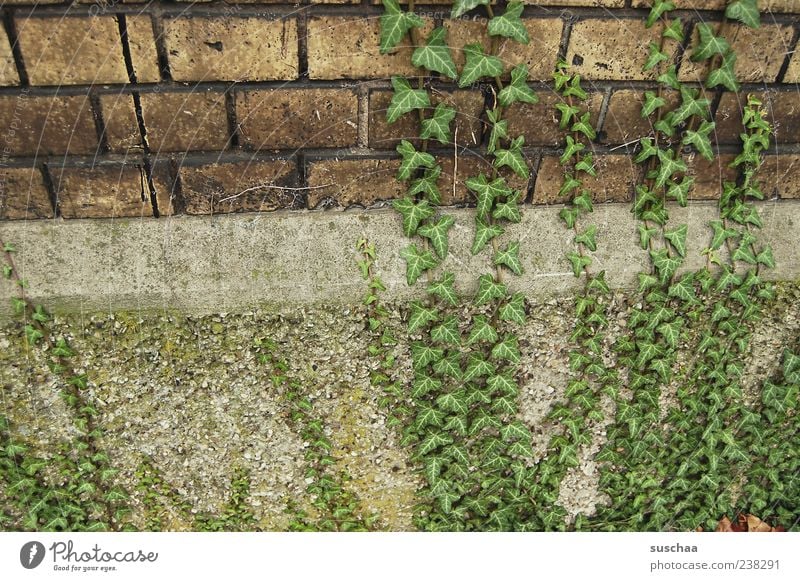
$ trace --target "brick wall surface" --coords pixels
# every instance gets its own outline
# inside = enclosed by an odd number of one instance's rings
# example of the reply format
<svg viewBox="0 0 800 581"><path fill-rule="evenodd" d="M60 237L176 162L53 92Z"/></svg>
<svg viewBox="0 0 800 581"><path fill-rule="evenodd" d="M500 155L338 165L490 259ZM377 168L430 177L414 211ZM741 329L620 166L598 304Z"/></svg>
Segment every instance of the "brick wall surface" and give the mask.
<svg viewBox="0 0 800 581"><path fill-rule="evenodd" d="M3 0L0 33L0 130L4 152L0 161L0 219L81 218L361 207L385 204L404 192L394 177L399 163L394 149L402 138L419 144L416 118L411 114L390 125L386 121L393 75L416 76L408 43L382 56L379 51L380 0L116 0ZM526 0L523 21L532 41L528 46L502 41L496 47L507 71L519 61L527 64L539 104L513 104L507 115L510 133L525 136L525 156L532 170L530 180L511 180L529 204L559 204L561 169L558 163L563 136L554 107L561 98L553 91L552 72L560 57L582 76L590 98L584 103L599 133L593 145L599 177L586 182L597 202L628 202L642 171L631 159L636 140L653 132L650 122L639 115L644 92L656 88L653 73L641 71L651 42L659 42L660 26L644 27L649 0ZM696 177L693 199L717 198L722 181L736 178L726 164L738 153L742 106L751 92L763 99L776 132L762 172L765 192L771 197L800 198L800 0L759 0L763 26L756 31L723 20L724 0L673 0L689 35L686 50L671 40L664 45L682 81L698 83L708 71L690 59L699 20L712 24L737 50L736 73L743 86L739 93L708 91L716 123L714 139L721 155L714 163L690 155L688 173ZM426 78L434 106L441 102L456 107L455 144L428 144L443 167L440 185L444 204L471 204L464 179L489 169L485 109L493 99L489 85L461 88L443 78ZM446 26L457 65L463 64L462 45L489 41L481 8L456 21L448 19L450 0L429 0L416 3L426 25L418 34L424 39L435 26ZM678 93L665 91L668 103L678 103ZM499 11L507 0L492 1Z"/></svg>

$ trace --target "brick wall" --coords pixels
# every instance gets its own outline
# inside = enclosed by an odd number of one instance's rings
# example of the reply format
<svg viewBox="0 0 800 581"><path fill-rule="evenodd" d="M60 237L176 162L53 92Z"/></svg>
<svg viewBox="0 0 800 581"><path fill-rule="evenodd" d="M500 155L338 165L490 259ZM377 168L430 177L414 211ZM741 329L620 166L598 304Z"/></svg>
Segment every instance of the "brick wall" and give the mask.
<svg viewBox="0 0 800 581"><path fill-rule="evenodd" d="M401 194L394 177L398 163L393 150L399 139L417 135L412 118L388 126L385 120L392 74L413 75L408 47L382 57L378 51L379 17L383 10L375 0L315 0L292 4L266 0L116 2L3 0L0 35L0 219L170 215L374 205ZM534 171L528 184L515 184L528 192L528 203L556 203L560 172L556 159L561 136L553 119L554 94L549 77L560 55L585 77L591 95L587 105L599 129L595 146L600 172L593 189L599 201L627 201L640 170L629 157L631 143L651 129L638 113L642 94L655 83L642 69L649 42L659 39L659 28L644 29L647 0L546 0L528 3L523 14L532 42L525 48L508 43L499 54L511 64L526 61L542 103L515 107L510 130L526 136L526 154ZM724 161L737 152L739 112L746 93L759 92L767 104L777 131L764 174L772 196L800 198L800 52L795 51L800 33L800 0L763 0L762 28L754 31L731 25L726 35L738 53L736 71L743 84L741 94L713 94L718 147ZM481 120L485 100L480 88L461 90L442 79L433 78L434 100L458 104L457 146L430 150L443 161L445 203L470 203L462 181L486 164ZM482 24L471 17L450 22L448 2L434 0L417 9L430 27L443 21L455 46L480 39ZM689 170L697 177L694 198L713 198L729 172L725 165L693 159ZM698 20L720 22L724 0L674 0L689 31ZM683 81L697 81L705 73L676 49L673 55Z"/></svg>

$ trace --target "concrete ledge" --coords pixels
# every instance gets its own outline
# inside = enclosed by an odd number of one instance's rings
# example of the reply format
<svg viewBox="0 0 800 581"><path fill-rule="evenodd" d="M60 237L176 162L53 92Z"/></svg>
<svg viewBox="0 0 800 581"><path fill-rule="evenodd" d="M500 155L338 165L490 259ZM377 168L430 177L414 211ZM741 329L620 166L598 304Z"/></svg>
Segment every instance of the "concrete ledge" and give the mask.
<svg viewBox="0 0 800 581"><path fill-rule="evenodd" d="M258 305L275 307L317 303L355 303L366 290L356 265L356 241L363 236L377 244L379 273L388 289L388 299L406 299L424 292L421 284L409 289L405 280L405 266L398 252L410 242L402 235L399 217L392 209L367 211L325 211L134 219L14 221L0 223L2 238L18 247L16 258L21 275L29 281L31 297L57 311L155 310L174 309L197 313L237 311ZM512 287L531 296L563 294L579 286L564 255L572 246L572 235L558 219L559 206L525 208L521 224L510 226L502 239L521 239L524 276L510 280ZM617 289L635 285L636 275L647 263L646 254L638 248L635 220L628 205L600 205L581 225L596 224L598 229L594 268L606 270L608 283ZM767 275L778 280L800 279L800 201L765 202L760 208L764 224L761 235L772 247L778 267ZM445 266L456 273L458 290L472 293L478 275L491 270L488 251L476 257L470 256L474 209L447 209L457 222L451 232L451 252ZM706 223L718 217L716 203L695 203L684 209L671 207L671 224L689 223L686 268L700 268L704 262L700 253L712 234ZM0 290L6 298L15 292L12 283L1 281ZM7 317L11 309L7 300L1 300L0 316Z"/></svg>

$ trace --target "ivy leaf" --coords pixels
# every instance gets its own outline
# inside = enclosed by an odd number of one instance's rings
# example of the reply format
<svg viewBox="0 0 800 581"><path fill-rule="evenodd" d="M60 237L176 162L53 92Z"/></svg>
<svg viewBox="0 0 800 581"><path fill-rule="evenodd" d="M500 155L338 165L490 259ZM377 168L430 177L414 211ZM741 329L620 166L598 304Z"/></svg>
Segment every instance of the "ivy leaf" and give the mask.
<svg viewBox="0 0 800 581"><path fill-rule="evenodd" d="M757 0L736 0L728 5L725 12L725 16L729 18L740 22L751 28L755 29L760 26L760 17L757 4Z"/></svg>
<svg viewBox="0 0 800 581"><path fill-rule="evenodd" d="M391 81L394 91L391 102L387 110L387 123L393 123L403 115L415 109L423 108L431 106L430 100L428 94L425 90L413 89L407 80L401 77L392 77Z"/></svg>
<svg viewBox="0 0 800 581"><path fill-rule="evenodd" d="M502 62L499 58L492 55L485 54L483 46L478 43L466 45L463 50L466 61L459 80L459 87L464 88L484 77L494 78L502 74L503 70Z"/></svg>
<svg viewBox="0 0 800 581"><path fill-rule="evenodd" d="M657 251L650 251L651 259L658 272L662 284L666 284L670 280L677 270L681 262L678 258L670 257L668 252L665 248Z"/></svg>
<svg viewBox="0 0 800 581"><path fill-rule="evenodd" d="M476 193L477 197L477 216L482 219L487 218L492 208L495 199L499 196L507 196L511 195L511 191L507 185L504 178L499 177L488 183L485 175L482 173L476 178L468 178L465 183L468 189Z"/></svg>
<svg viewBox="0 0 800 581"><path fill-rule="evenodd" d="M579 277L583 271L585 267L589 266L592 262L590 257L585 256L581 256L576 252L572 252L566 255L572 265L574 276Z"/></svg>
<svg viewBox="0 0 800 581"><path fill-rule="evenodd" d="M523 63L518 65L511 70L511 82L502 89L498 94L498 102L500 106L505 108L516 102L520 102L534 104L539 102L539 98L531 88L527 85L528 71L527 65Z"/></svg>
<svg viewBox="0 0 800 581"><path fill-rule="evenodd" d="M519 176L526 179L529 177L529 171L522 155L522 147L524 144L524 136L520 136L512 141L509 149L499 149L495 151L494 167L498 169L507 166L511 169Z"/></svg>
<svg viewBox="0 0 800 581"><path fill-rule="evenodd" d="M688 272L681 277L680 281L670 285L668 292L668 296L672 297L676 297L688 303L693 303L697 302L696 296L693 283L694 273Z"/></svg>
<svg viewBox="0 0 800 581"><path fill-rule="evenodd" d="M559 217L563 220L565 224L568 229L572 229L576 223L579 213L579 209L572 207L567 207L560 210Z"/></svg>
<svg viewBox="0 0 800 581"><path fill-rule="evenodd" d="M480 218L476 218L476 228L475 235L471 251L472 255L477 255L486 245L491 239L504 233L504 229L497 224L489 223Z"/></svg>
<svg viewBox="0 0 800 581"><path fill-rule="evenodd" d="M465 401L465 394L463 390L446 393L440 396L435 400L440 409L462 415L466 415L468 412L468 407Z"/></svg>
<svg viewBox="0 0 800 581"><path fill-rule="evenodd" d="M678 253L681 257L685 257L686 245L686 239L688 228L687 224L683 224L672 230L667 230L664 232L664 236Z"/></svg>
<svg viewBox="0 0 800 581"><path fill-rule="evenodd" d="M426 45L416 48L412 56L412 63L417 67L425 68L429 71L441 73L443 75L452 79L457 79L457 71L456 66L452 58L449 46L445 42L446 31L444 27L437 27L432 31L427 40Z"/></svg>
<svg viewBox="0 0 800 581"><path fill-rule="evenodd" d="M759 253L756 259L759 264L762 264L768 268L775 268L776 264L773 256L771 247L767 246L761 253Z"/></svg>
<svg viewBox="0 0 800 581"><path fill-rule="evenodd" d="M446 257L448 250L448 231L454 224L454 220L449 214L441 217L438 221L420 226L417 231L419 235L429 239L437 255L442 259Z"/></svg>
<svg viewBox="0 0 800 581"><path fill-rule="evenodd" d="M472 329L467 340L467 345L470 345L480 341L491 343L497 342L498 334L492 325L490 320L484 315L476 315L472 321Z"/></svg>
<svg viewBox="0 0 800 581"><path fill-rule="evenodd" d="M667 191L667 196L672 199L676 200L681 207L686 207L688 199L688 193L694 182L694 177L684 176L680 183L674 182L671 183Z"/></svg>
<svg viewBox="0 0 800 581"><path fill-rule="evenodd" d="M502 139L508 139L508 121L504 119L500 119L501 113L501 109L495 109L487 111L487 115L492 125L489 141L487 149L491 154L496 150L498 145Z"/></svg>
<svg viewBox="0 0 800 581"><path fill-rule="evenodd" d="M567 194L573 190L578 188L582 185L582 181L571 174L565 172L563 179L562 185L558 193L559 196L563 196Z"/></svg>
<svg viewBox="0 0 800 581"><path fill-rule="evenodd" d="M521 194L519 191L515 191L512 195L506 197L506 201L497 203L493 212L492 215L496 220L505 219L512 223L519 223L521 220L521 215L518 206L518 200Z"/></svg>
<svg viewBox="0 0 800 581"><path fill-rule="evenodd" d="M413 180L407 192L407 196L413 196L417 194L422 193L426 195L431 204L438 205L441 203L441 194L437 186L437 182L442 170L441 165L437 164L436 166L425 170L423 177Z"/></svg>
<svg viewBox="0 0 800 581"><path fill-rule="evenodd" d="M664 383L668 382L671 375L671 367L667 361L668 360L661 358L663 359L656 359L650 363L650 368L657 372L660 377Z"/></svg>
<svg viewBox="0 0 800 581"><path fill-rule="evenodd" d="M421 222L434 214L434 210L430 205L427 200L421 200L417 202L408 197L404 197L393 202L393 208L402 215L403 227L403 231L405 235L411 237L416 233Z"/></svg>
<svg viewBox="0 0 800 581"><path fill-rule="evenodd" d="M434 342L447 344L448 343L458 345L460 344L460 335L458 327L458 322L455 316L450 316L440 324L432 328L431 333L431 337Z"/></svg>
<svg viewBox="0 0 800 581"><path fill-rule="evenodd" d="M455 278L454 274L450 272L443 273L441 278L430 283L427 289L427 292L438 297L448 304L455 306L457 303L457 296L453 287Z"/></svg>
<svg viewBox="0 0 800 581"><path fill-rule="evenodd" d="M659 149L657 154L660 162L654 185L657 188L663 187L666 183L675 173L687 171L687 165L681 158L674 159L675 152L671 149L667 151Z"/></svg>
<svg viewBox="0 0 800 581"><path fill-rule="evenodd" d="M452 443L454 439L442 432L433 432L422 441L419 446L419 454L422 456L429 454L435 450Z"/></svg>
<svg viewBox="0 0 800 581"><path fill-rule="evenodd" d="M520 245L518 241L508 243L505 249L499 250L498 251L494 258L494 265L503 265L510 269L515 274L519 276L523 271L518 255Z"/></svg>
<svg viewBox="0 0 800 581"><path fill-rule="evenodd" d="M508 424L500 429L501 436L504 442L510 443L514 441L531 442L531 434L529 429L520 421L515 421Z"/></svg>
<svg viewBox="0 0 800 581"><path fill-rule="evenodd" d="M460 354L458 351L454 351L434 363L433 368L436 373L441 376L450 376L457 380L461 380L463 374L460 365Z"/></svg>
<svg viewBox="0 0 800 581"><path fill-rule="evenodd" d="M586 111L581 117L579 121L574 122L570 130L574 132L579 132L586 136L590 140L594 140L596 137L596 133L590 122L590 113Z"/></svg>
<svg viewBox="0 0 800 581"><path fill-rule="evenodd" d="M428 250L420 253L415 244L412 244L401 251L400 256L406 260L407 264L407 282L409 286L413 285L424 271L435 267L437 263L435 258Z"/></svg>
<svg viewBox="0 0 800 581"><path fill-rule="evenodd" d="M456 19L480 5L488 5L491 0L455 0L453 7L451 10L451 18Z"/></svg>
<svg viewBox="0 0 800 581"><path fill-rule="evenodd" d="M634 160L635 163L640 164L642 163L651 157L657 155L658 149L653 143L653 139L649 137L645 137L640 139L639 143L641 147L641 150Z"/></svg>
<svg viewBox="0 0 800 581"><path fill-rule="evenodd" d="M597 173L593 163L593 154L590 152L585 155L581 157L580 161L575 165L575 172L582 171L596 178Z"/></svg>
<svg viewBox="0 0 800 581"><path fill-rule="evenodd" d="M449 418L444 428L445 430L450 431L462 436L466 436L468 433L468 422L466 416L454 415ZM460 446L452 446L450 449L451 456L459 462L459 458L454 454L453 449L458 448L464 448Z"/></svg>
<svg viewBox="0 0 800 581"><path fill-rule="evenodd" d="M718 220L710 221L709 224L713 229L714 233L710 248L714 250L721 248L722 244L729 238L737 236L738 232L734 229L725 228L723 222Z"/></svg>
<svg viewBox="0 0 800 581"><path fill-rule="evenodd" d="M585 149L585 145L579 141L574 140L571 135L566 135L566 145L563 153L559 160L561 165L566 165L573 156L577 156L578 153Z"/></svg>
<svg viewBox="0 0 800 581"><path fill-rule="evenodd" d="M506 360L514 364L519 363L521 357L518 344L518 340L516 336L509 334L504 337L502 341L498 343L492 348L491 353L492 357L499 360Z"/></svg>
<svg viewBox="0 0 800 581"><path fill-rule="evenodd" d="M637 346L639 353L634 366L641 371L644 369L646 364L653 359L663 354L663 348L651 342L637 342Z"/></svg>
<svg viewBox="0 0 800 581"><path fill-rule="evenodd" d="M569 125L570 121L580 113L580 109L576 106L565 103L556 103L555 107L561 114L559 125L560 129L566 129Z"/></svg>
<svg viewBox="0 0 800 581"><path fill-rule="evenodd" d="M597 228L596 225L592 224L582 233L576 236L574 240L576 244L582 244L588 248L592 252L596 251L596 240L595 240Z"/></svg>
<svg viewBox="0 0 800 581"><path fill-rule="evenodd" d="M656 328L656 331L663 336L666 342L671 348L676 349L680 335L680 330L683 324L683 319L677 318L671 322L667 322L663 323Z"/></svg>
<svg viewBox="0 0 800 581"><path fill-rule="evenodd" d="M674 128L694 115L704 119L709 116L709 108L710 102L708 99L698 98L699 91L682 86L680 89L682 102L673 112L674 117L670 123Z"/></svg>
<svg viewBox="0 0 800 581"><path fill-rule="evenodd" d="M443 458L438 456L434 456L426 460L424 470L425 475L429 483L433 486L439 479L441 471L444 466L445 462Z"/></svg>
<svg viewBox="0 0 800 581"><path fill-rule="evenodd" d="M641 223L638 225L638 229L640 240L640 245L642 249L648 249L651 238L659 233L659 229L655 227L648 227Z"/></svg>
<svg viewBox="0 0 800 581"><path fill-rule="evenodd" d="M666 13L675 9L674 3L670 0L655 0L646 21L646 28L650 28Z"/></svg>
<svg viewBox="0 0 800 581"><path fill-rule="evenodd" d="M653 42L649 42L649 55L645 65L644 64L643 70L646 71L650 70L654 68L661 62L668 61L669 57L661 51L659 45Z"/></svg>
<svg viewBox="0 0 800 581"><path fill-rule="evenodd" d="M582 101L587 99L588 95L584 89L580 86L581 78L578 74L572 76L568 86L563 89L562 94L565 98L568 97L573 96Z"/></svg>
<svg viewBox="0 0 800 581"><path fill-rule="evenodd" d="M510 38L522 44L529 44L529 33L520 19L524 7L523 3L515 0L509 3L503 15L492 18L488 24L488 32L490 36L500 36Z"/></svg>
<svg viewBox="0 0 800 581"><path fill-rule="evenodd" d="M486 381L487 385L491 391L491 393L500 393L507 396L513 397L517 397L519 392L519 388L517 384L509 373L504 373L491 376Z"/></svg>
<svg viewBox="0 0 800 581"><path fill-rule="evenodd" d="M411 312L409 316L408 331L412 333L426 326L430 322L438 321L438 313L436 309L431 307L427 307L418 301L411 302Z"/></svg>
<svg viewBox="0 0 800 581"><path fill-rule="evenodd" d="M504 305L501 306L499 310L500 320L514 322L520 324L524 324L525 320L524 297L521 293L515 293L510 301Z"/></svg>
<svg viewBox="0 0 800 581"><path fill-rule="evenodd" d="M443 144L447 144L451 142L451 134L450 125L456 114L456 110L440 102L435 109L432 116L422 121L422 128L420 136L423 139L427 139L434 138Z"/></svg>
<svg viewBox="0 0 800 581"><path fill-rule="evenodd" d="M496 282L491 274L484 274L479 277L479 288L476 297L476 303L479 305L486 304L495 299L503 298L507 293L507 288L505 284Z"/></svg>
<svg viewBox="0 0 800 581"><path fill-rule="evenodd" d="M706 83L706 87L710 88L714 88L720 85L733 92L738 92L739 88L739 84L736 78L734 69L737 57L733 51L730 51L724 55L721 65L709 73Z"/></svg>
<svg viewBox="0 0 800 581"><path fill-rule="evenodd" d="M666 38L670 38L677 41L679 43L683 43L684 39L683 24L680 19L677 18L672 20L668 26L663 29L662 36Z"/></svg>
<svg viewBox="0 0 800 581"><path fill-rule="evenodd" d="M420 27L424 25L423 19L414 13L402 11L397 0L383 0L385 11L380 18L380 53L385 54L394 48L412 27Z"/></svg>
<svg viewBox="0 0 800 581"><path fill-rule="evenodd" d="M415 398L420 398L431 392L436 392L440 390L442 386L442 381L427 374L418 374L413 381L411 395ZM433 425L440 426L443 418L443 414L438 413L432 408L428 407L423 409L417 414L416 423L417 427L423 427L427 425Z"/></svg>
<svg viewBox="0 0 800 581"><path fill-rule="evenodd" d="M432 347L420 342L416 342L411 345L412 363L412 367L416 370L424 369L428 365L437 362L443 357L444 353L442 349Z"/></svg>
<svg viewBox="0 0 800 581"><path fill-rule="evenodd" d="M645 102L642 107L641 112L641 116L645 118L652 114L657 109L667 104L666 101L663 97L658 96L654 91L646 91L644 95L645 97Z"/></svg>
<svg viewBox="0 0 800 581"><path fill-rule="evenodd" d="M467 368L463 376L463 381L467 382L476 378L494 375L496 369L494 365L486 361L480 353L474 353L469 356Z"/></svg>
<svg viewBox="0 0 800 581"><path fill-rule="evenodd" d="M658 283L658 279L654 276L649 274L643 273L638 273L638 285L637 292L642 293L650 288L655 287Z"/></svg>
<svg viewBox="0 0 800 581"><path fill-rule="evenodd" d="M699 35L698 42L693 51L691 57L692 61L706 60L717 54L722 55L726 54L730 50L730 46L725 38L715 36L712 27L705 23L700 22L696 25Z"/></svg>
<svg viewBox="0 0 800 581"><path fill-rule="evenodd" d="M420 167L432 168L436 165L434 156L426 152L417 151L411 143L403 139L396 149L402 157L402 159L397 176L398 180L403 181L408 180L416 169Z"/></svg>
<svg viewBox="0 0 800 581"><path fill-rule="evenodd" d="M668 70L657 77L657 82L668 87L674 90L679 90L681 86L679 80L678 82L676 65L671 65Z"/></svg>

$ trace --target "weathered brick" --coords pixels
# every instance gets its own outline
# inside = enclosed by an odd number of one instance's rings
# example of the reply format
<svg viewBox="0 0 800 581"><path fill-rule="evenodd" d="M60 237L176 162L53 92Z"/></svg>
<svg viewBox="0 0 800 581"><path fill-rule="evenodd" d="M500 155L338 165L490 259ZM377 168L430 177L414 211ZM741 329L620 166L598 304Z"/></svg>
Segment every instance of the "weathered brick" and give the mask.
<svg viewBox="0 0 800 581"><path fill-rule="evenodd" d="M735 156L730 154L722 154L716 157L712 162L696 154L683 157L688 166L687 175L694 178L694 185L689 194L689 199L700 200L714 200L719 199L722 191L723 182L736 180L736 170L729 167Z"/></svg>
<svg viewBox="0 0 800 581"><path fill-rule="evenodd" d="M123 165L97 165L93 167L51 167L50 172L57 195L59 211L64 218L147 217L154 215L149 191L139 168L132 164ZM154 172L153 180L157 195L157 201L160 214L167 215L171 213L171 185L165 170Z"/></svg>
<svg viewBox="0 0 800 581"><path fill-rule="evenodd" d="M783 83L793 83L795 84L800 83L800 51L795 50L783 79Z"/></svg>
<svg viewBox="0 0 800 581"><path fill-rule="evenodd" d="M260 161L253 160L245 162L229 162L198 166L184 166L180 168L181 188L186 214L199 214L270 211L283 208L297 208L302 206L302 197L294 190L286 189L296 185L297 175L294 161Z"/></svg>
<svg viewBox="0 0 800 581"><path fill-rule="evenodd" d="M418 70L411 63L412 49L404 43L389 54L381 55L379 51L379 22L377 18L325 17L315 17L308 20L308 70L310 79L336 79L387 78L393 75L411 76L417 74ZM433 27L430 23L420 34L425 34Z"/></svg>
<svg viewBox="0 0 800 581"><path fill-rule="evenodd" d="M759 9L763 15L769 12L776 12L780 13L787 12L800 12L800 2L797 0L759 0L758 5ZM714 10L723 10L729 2L726 0L672 0L677 9ZM639 8L651 6L653 0L633 0L632 6ZM546 1L549 5L550 0Z"/></svg>
<svg viewBox="0 0 800 581"><path fill-rule="evenodd" d="M5 86L19 85L19 78L13 56L10 43L4 28L0 28L0 85Z"/></svg>
<svg viewBox="0 0 800 581"><path fill-rule="evenodd" d="M591 192L593 200L597 203L612 202L626 202L630 200L638 176L640 172L628 155L595 155L596 178L582 173L583 188ZM563 182L564 168L560 165L558 156L543 156L536 177L533 199L533 204L562 204L567 202L573 197L573 193L562 196L557 195Z"/></svg>
<svg viewBox="0 0 800 581"><path fill-rule="evenodd" d="M482 173L489 179L492 173L492 159L476 155L459 156L456 165L454 156L437 159L442 166L442 172L439 182L439 189L442 196L442 205L474 205L476 201L475 196L466 186L466 180L472 177L476 177ZM513 174L503 173L510 188L521 191L521 201L526 198L528 189L528 180ZM529 167L533 166L533 159L525 157ZM452 186L455 180L455 188Z"/></svg>
<svg viewBox="0 0 800 581"><path fill-rule="evenodd" d="M645 118L641 117L641 109L644 98L644 93L636 90L622 89L613 92L610 98L609 105L603 127L603 143L616 144L628 143L655 132L652 127L655 117ZM667 102L665 110L670 110L680 102L679 93L672 91L663 91L662 96Z"/></svg>
<svg viewBox="0 0 800 581"><path fill-rule="evenodd" d="M99 96L105 127L105 137L112 153L125 153L132 150L142 150L141 138L132 95L128 93L108 94Z"/></svg>
<svg viewBox="0 0 800 581"><path fill-rule="evenodd" d="M181 151L204 150L212 151L224 149L229 141L229 131L224 93L195 91L190 93L145 93L141 95L142 110L150 149L157 152L162 151L170 152Z"/></svg>
<svg viewBox="0 0 800 581"><path fill-rule="evenodd" d="M96 151L98 143L89 99L85 96L52 97L48 96L29 96L26 92L15 96L0 96L0 127L4 128L4 140L12 155L27 155L90 154Z"/></svg>
<svg viewBox="0 0 800 581"><path fill-rule="evenodd" d="M530 43L525 45L506 39L501 40L496 54L504 63L506 71L521 63L528 64L529 80L550 80L557 61L557 55L563 23L560 19L551 18L547 19L523 19L530 38ZM453 57L460 70L464 62L463 46L479 42L487 49L490 45L485 18L475 20L446 20L445 25L448 31L448 42L453 48Z"/></svg>
<svg viewBox="0 0 800 581"><path fill-rule="evenodd" d="M164 35L169 55L169 64L173 79L179 81L211 81L216 80L239 81L288 80L297 78L299 65L298 54L297 24L295 19L273 20L257 17L176 17L163 19Z"/></svg>
<svg viewBox="0 0 800 581"><path fill-rule="evenodd" d="M800 143L800 95L793 91L771 91L753 93L761 100L766 111L765 119L774 125L774 140L778 143ZM720 143L741 143L740 136L743 130L742 125L742 109L747 103L747 95L742 93L724 93L717 111L715 132Z"/></svg>
<svg viewBox="0 0 800 581"><path fill-rule="evenodd" d="M157 83L160 79L160 75L154 35L151 17L147 15L138 15L128 14L126 18L126 27L133 68L138 83Z"/></svg>
<svg viewBox="0 0 800 581"><path fill-rule="evenodd" d="M281 149L311 147L342 147L356 145L358 129L358 98L354 91L347 89L277 89L258 91L244 91L236 94L237 121L240 128L242 145L254 149Z"/></svg>
<svg viewBox="0 0 800 581"><path fill-rule="evenodd" d="M762 24L757 30L741 25L728 25L723 32L722 36L729 40L732 50L738 55L734 68L737 79L741 82L774 82L785 58L785 54L793 36L793 27L789 25ZM709 61L693 62L690 57L699 35L696 28L692 36L690 47L685 54L679 72L679 79L699 82L706 78L709 68ZM716 31L719 25L710 23Z"/></svg>
<svg viewBox="0 0 800 581"><path fill-rule="evenodd" d="M38 168L0 168L0 219L24 219L47 218L53 217L53 211L48 192L45 186L41 172Z"/></svg>
<svg viewBox="0 0 800 581"><path fill-rule="evenodd" d="M648 48L650 42L659 43L662 25L657 24L648 29L642 19L585 19L574 24L570 36L566 60L571 65L570 71L591 80L638 80L655 78L654 71L642 71L649 54ZM673 50L669 43L665 48L668 53Z"/></svg>
<svg viewBox="0 0 800 581"><path fill-rule="evenodd" d="M759 170L758 175L762 191L766 199L771 199L776 197L792 199L800 199L800 155L793 154L791 155L771 155L765 156L763 164Z"/></svg>
<svg viewBox="0 0 800 581"><path fill-rule="evenodd" d="M113 16L79 17L68 16L60 17L41 17L19 18L16 23L21 50L31 84L40 85L127 83L128 79L117 22Z"/></svg>
<svg viewBox="0 0 800 581"><path fill-rule="evenodd" d="M392 124L386 122L386 111L390 103L393 92L377 90L371 92L369 98L369 146L378 149L394 149L403 138L417 145L420 141L418 136L420 132L418 117L415 111L403 116ZM480 118L483 108L484 100L482 94L476 91L459 91L447 92L437 91L432 94L431 102L435 106L442 102L456 109L457 114L451 125L454 137L457 133L458 143L465 147L474 147L479 144L481 137L481 123ZM433 110L427 110L426 115L430 117ZM437 141L433 141L436 146L442 146Z"/></svg>
<svg viewBox="0 0 800 581"><path fill-rule="evenodd" d="M558 125L560 115L555 108L556 104L563 101L561 97L551 91L540 91L538 104L528 104L516 103L511 106L505 116L508 120L509 126L509 134L513 136L521 135L525 136L525 144L529 146L550 146L557 147L564 143L565 133ZM590 114L590 121L595 128L603 98L603 93L590 93L588 99L584 102L577 105L583 110L587 110Z"/></svg>
<svg viewBox="0 0 800 581"><path fill-rule="evenodd" d="M404 185L395 179L399 164L399 159L353 159L349 160L331 159L323 159L310 162L307 167L307 182L312 189L307 192L308 208L340 206L345 208L356 204L368 207L379 201L395 199L401 196L405 190Z"/></svg>
<svg viewBox="0 0 800 581"><path fill-rule="evenodd" d="M523 0L523 3L539 6L556 6L579 7L594 7L617 8L623 8L626 0Z"/></svg>

